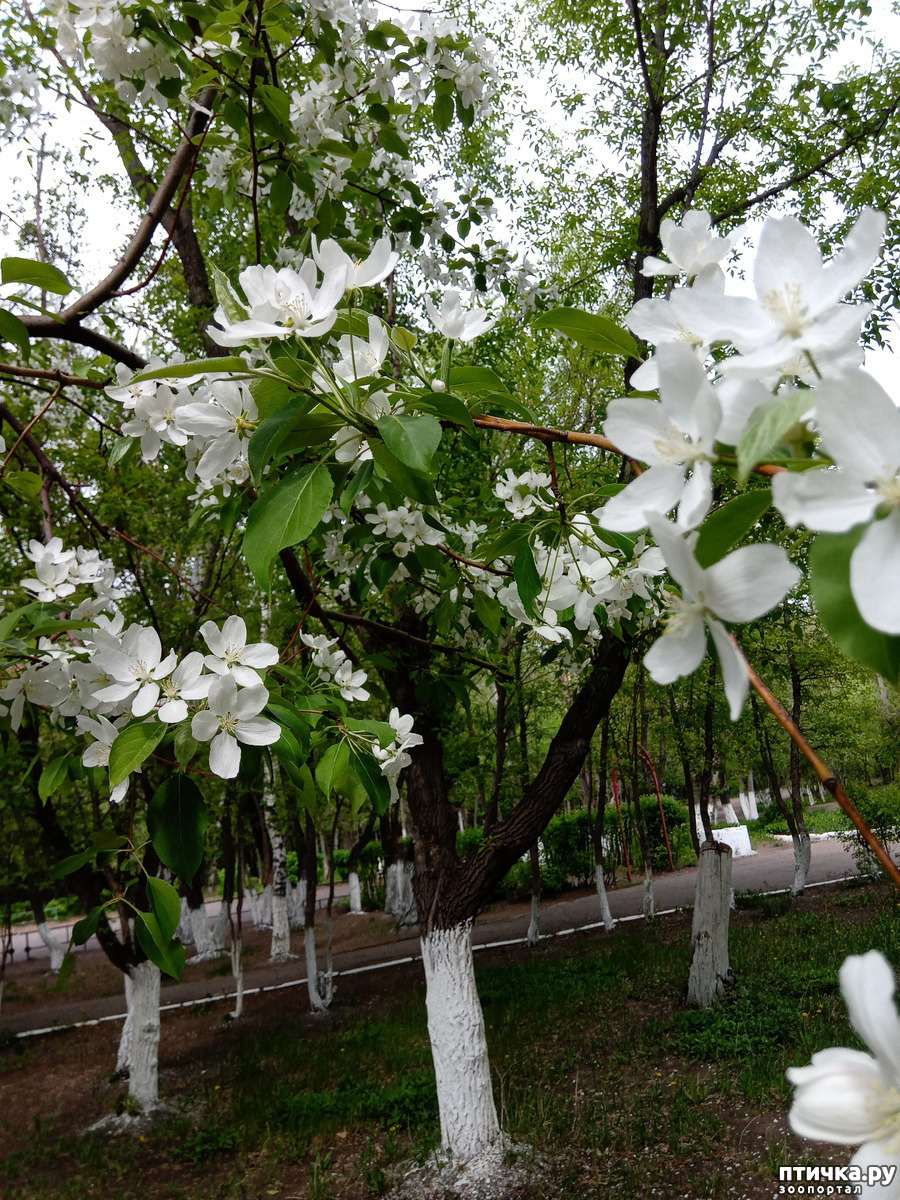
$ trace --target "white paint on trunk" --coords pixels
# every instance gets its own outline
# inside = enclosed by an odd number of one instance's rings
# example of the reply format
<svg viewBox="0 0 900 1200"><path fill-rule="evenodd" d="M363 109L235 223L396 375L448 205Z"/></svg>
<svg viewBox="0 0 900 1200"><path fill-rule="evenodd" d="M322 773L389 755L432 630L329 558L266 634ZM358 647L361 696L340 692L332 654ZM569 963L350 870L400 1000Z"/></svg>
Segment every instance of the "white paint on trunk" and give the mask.
<svg viewBox="0 0 900 1200"><path fill-rule="evenodd" d="M244 890L243 903L243 909L249 915L254 927L259 928L260 923L259 914L259 906L256 894L248 888Z"/></svg>
<svg viewBox="0 0 900 1200"><path fill-rule="evenodd" d="M656 911L652 872L648 864L644 870L643 893L643 911L645 919L650 920L655 917Z"/></svg>
<svg viewBox="0 0 900 1200"><path fill-rule="evenodd" d="M38 932L41 939L50 952L50 969L52 973L57 974L61 967L66 953L67 943L61 941L50 929L46 921L42 921L38 926Z"/></svg>
<svg viewBox="0 0 900 1200"><path fill-rule="evenodd" d="M612 915L605 886L604 875L602 866L598 865L595 868L595 883L599 901L602 921L606 932L610 934L614 930L616 923Z"/></svg>
<svg viewBox="0 0 900 1200"><path fill-rule="evenodd" d="M358 872L354 870L349 872L349 887L350 913L353 915L362 915L363 911L361 897L361 887Z"/></svg>
<svg viewBox="0 0 900 1200"><path fill-rule="evenodd" d="M811 841L807 830L798 830L797 835L792 838L795 863L795 870L793 883L791 889L791 896L798 896L804 891L811 861Z"/></svg>
<svg viewBox="0 0 900 1200"><path fill-rule="evenodd" d="M127 1076L130 1068L131 1046L131 1036L133 1024L132 989L132 980L130 974L126 973L124 977L124 985L126 1008L126 1017L122 1028L117 1055L116 1074L122 1078Z"/></svg>
<svg viewBox="0 0 900 1200"><path fill-rule="evenodd" d="M272 850L273 880L271 891L271 909L272 933L270 955L270 962L279 963L287 961L290 957L290 926L288 902L289 883L287 873L285 839L272 821L268 809L264 808L266 815L266 826Z"/></svg>
<svg viewBox="0 0 900 1200"><path fill-rule="evenodd" d="M305 930L305 911L307 888L307 882L305 877L301 877L292 892L290 925L293 930Z"/></svg>
<svg viewBox="0 0 900 1200"><path fill-rule="evenodd" d="M193 936L190 911L187 900L183 895L181 901L181 914L176 933L177 938L186 946L193 945Z"/></svg>
<svg viewBox="0 0 900 1200"><path fill-rule="evenodd" d="M502 1139L492 1089L483 1015L475 983L471 940L472 920L448 929L433 930L422 939L422 953L427 987L426 1000L429 1033L435 1070L443 1149L449 1153L454 1163L464 1164L497 1148Z"/></svg>
<svg viewBox="0 0 900 1200"><path fill-rule="evenodd" d="M226 950L226 936L229 925L229 915L228 906L223 898L213 923L212 940L213 948L217 954L224 954Z"/></svg>
<svg viewBox="0 0 900 1200"><path fill-rule="evenodd" d="M196 908L190 908L190 923L192 934L192 939L196 949L196 954L188 961L197 962L206 960L216 957L218 953L211 934L205 901L201 901L200 905Z"/></svg>
<svg viewBox="0 0 900 1200"><path fill-rule="evenodd" d="M412 884L413 864L404 860L397 860L388 867L386 877L385 913L391 917L402 927L417 924L418 918Z"/></svg>
<svg viewBox="0 0 900 1200"><path fill-rule="evenodd" d="M131 999L132 1028L129 1073L129 1094L145 1113L158 1107L158 1050L160 1034L160 971L153 963L146 961L130 968L132 986Z"/></svg>
<svg viewBox="0 0 900 1200"><path fill-rule="evenodd" d="M530 920L527 935L527 943L532 947L538 944L540 940L540 898L539 894L533 891L531 897L531 905Z"/></svg>
<svg viewBox="0 0 900 1200"><path fill-rule="evenodd" d="M315 1013L326 1011L330 1007L335 991L332 973L319 972L316 954L315 935L315 928L307 927L304 934L304 942L308 992L311 1011Z"/></svg>
<svg viewBox="0 0 900 1200"><path fill-rule="evenodd" d="M258 922L257 927L269 929L272 925L272 886L268 883L263 890L261 901L258 906Z"/></svg>
<svg viewBox="0 0 900 1200"><path fill-rule="evenodd" d="M709 1007L723 995L726 983L731 975L728 947L731 889L732 855L730 847L722 843L706 843L701 847L697 871L692 933L692 954L688 985L688 1001L703 1008Z"/></svg>
<svg viewBox="0 0 900 1200"><path fill-rule="evenodd" d="M242 958L242 940L239 930L232 939L231 950L231 961L232 971L235 983L235 1006L231 1015L233 1019L238 1019L242 1016L243 1008L243 998L244 984Z"/></svg>

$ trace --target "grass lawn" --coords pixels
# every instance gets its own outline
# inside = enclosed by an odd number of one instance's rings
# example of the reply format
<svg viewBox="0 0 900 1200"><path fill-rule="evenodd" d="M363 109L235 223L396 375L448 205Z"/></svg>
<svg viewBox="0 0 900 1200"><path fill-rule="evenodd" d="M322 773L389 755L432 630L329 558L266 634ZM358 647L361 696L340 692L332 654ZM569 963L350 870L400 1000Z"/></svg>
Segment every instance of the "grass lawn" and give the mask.
<svg viewBox="0 0 900 1200"><path fill-rule="evenodd" d="M534 952L518 947L476 955L498 1103L512 1139L533 1145L544 1166L543 1178L517 1193L521 1200L771 1198L778 1164L845 1162L848 1150L802 1143L787 1132L788 1091L783 1070L828 1045L860 1045L849 1027L836 980L844 956L877 947L900 965L900 925L896 897L883 886L816 889L785 913L764 905L734 912L731 947L736 986L716 1010L697 1012L684 1007L690 915L663 918L650 929L623 926L612 937L580 935L547 942ZM437 1114L426 1031L420 963L341 981L334 1010L321 1018L304 1014L302 989L247 999L247 1018L237 1025L223 1020L224 1005L163 1016L161 1088L178 1112L140 1137L101 1138L80 1132L95 1118L113 1110L122 1085L108 1082L119 1026L99 1027L2 1047L0 1056L0 1194L7 1200L64 1200L95 1196L110 1200L255 1200L260 1197L349 1200L388 1194L394 1170L410 1160L421 1161L435 1145Z"/></svg>

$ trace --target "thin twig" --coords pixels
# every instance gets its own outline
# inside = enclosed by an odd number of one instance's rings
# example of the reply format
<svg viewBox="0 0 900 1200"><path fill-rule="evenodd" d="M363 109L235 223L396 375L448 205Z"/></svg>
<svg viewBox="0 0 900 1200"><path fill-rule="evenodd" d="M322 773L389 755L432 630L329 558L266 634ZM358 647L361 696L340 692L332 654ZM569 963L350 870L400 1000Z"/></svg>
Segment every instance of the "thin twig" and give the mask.
<svg viewBox="0 0 900 1200"><path fill-rule="evenodd" d="M731 641L746 664L751 685L806 759L822 783L847 815L894 884L900 891L900 871L882 844L849 798L834 774L812 748L806 738L780 702L762 681L748 661L735 637L731 634Z"/></svg>

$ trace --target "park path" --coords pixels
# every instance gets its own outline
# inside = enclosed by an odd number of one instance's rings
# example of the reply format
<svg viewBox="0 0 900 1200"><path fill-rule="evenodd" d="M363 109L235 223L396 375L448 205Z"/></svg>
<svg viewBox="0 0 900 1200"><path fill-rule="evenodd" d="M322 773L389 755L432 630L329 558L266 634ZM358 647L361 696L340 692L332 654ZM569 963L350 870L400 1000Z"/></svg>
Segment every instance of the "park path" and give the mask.
<svg viewBox="0 0 900 1200"><path fill-rule="evenodd" d="M124 1014L122 995L67 1000L63 995L59 1002L12 1014L3 1013L2 1027L19 1034L46 1031L83 1022L114 1019ZM736 891L772 891L790 887L795 869L791 845L768 846L755 855L733 860L733 885ZM335 972L359 971L408 961L420 955L419 936L412 931L408 937L391 936L391 940L334 954ZM541 930L545 936L596 924L601 919L595 892L584 892L574 898L556 899L541 907ZM475 947L525 938L531 913L528 905L512 905L491 910L478 918L473 935ZM841 840L813 841L809 884L843 879L858 874L850 851ZM233 989L230 975L220 980L203 979L166 984L162 994L163 1011L186 1003L222 1000ZM688 868L678 872L654 877L654 894L657 910L692 907L697 868ZM265 965L245 973L245 997L254 991L296 986L305 981L305 966L302 958L278 965ZM611 911L616 918L633 918L643 913L643 885L617 887L608 893ZM354 920L349 914L339 920Z"/></svg>

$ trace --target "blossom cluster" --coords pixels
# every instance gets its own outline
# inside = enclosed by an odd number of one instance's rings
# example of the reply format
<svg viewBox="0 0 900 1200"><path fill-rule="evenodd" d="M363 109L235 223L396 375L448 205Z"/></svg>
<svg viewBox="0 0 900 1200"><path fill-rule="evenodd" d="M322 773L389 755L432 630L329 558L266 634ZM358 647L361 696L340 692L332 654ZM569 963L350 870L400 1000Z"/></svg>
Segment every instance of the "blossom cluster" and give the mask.
<svg viewBox="0 0 900 1200"><path fill-rule="evenodd" d="M664 634L644 659L652 676L663 684L693 671L704 657L707 629L715 644L733 717L740 713L749 683L746 665L722 622L755 620L780 602L801 578L780 546L748 545L706 568L696 561L697 532L712 508L712 466L770 417L777 431L772 442L786 441L797 422L801 439L818 439L818 470L777 472L772 482L772 500L787 524L830 533L864 529L851 558L851 593L865 622L882 632L900 634L900 415L895 404L861 368L860 331L870 306L844 302L877 258L886 222L881 214L865 209L842 248L827 265L810 233L794 217L770 218L762 228L752 273L756 296L729 295L721 262L732 250L735 236L718 237L705 213L690 213L682 225L664 221L660 240L673 262L647 260L645 273L687 276L667 297L639 301L625 320L630 329L657 349L632 377L637 388L659 388L659 401L633 395L610 403L603 432L622 452L649 465L603 507L599 522L613 532L650 530L681 593L672 597Z"/></svg>

